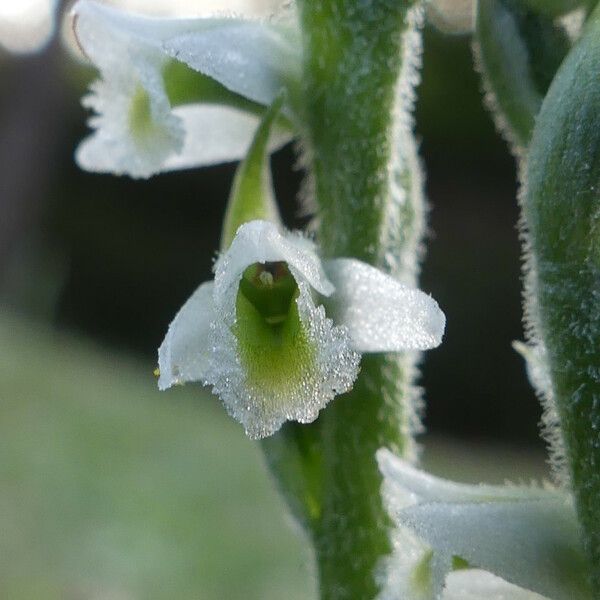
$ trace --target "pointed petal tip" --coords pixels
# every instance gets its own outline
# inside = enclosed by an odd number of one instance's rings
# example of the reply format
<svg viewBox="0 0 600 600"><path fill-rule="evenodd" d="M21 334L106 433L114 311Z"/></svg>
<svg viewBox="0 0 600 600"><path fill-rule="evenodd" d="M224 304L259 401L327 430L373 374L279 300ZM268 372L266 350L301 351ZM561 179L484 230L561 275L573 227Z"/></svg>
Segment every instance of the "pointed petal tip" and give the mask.
<svg viewBox="0 0 600 600"><path fill-rule="evenodd" d="M386 352L427 350L436 347L441 343L445 328L446 318L436 301L430 296L416 289L412 289L380 270L359 260L347 258L328 260L324 266L335 288L331 304L337 322L348 328L355 350L362 352Z"/></svg>

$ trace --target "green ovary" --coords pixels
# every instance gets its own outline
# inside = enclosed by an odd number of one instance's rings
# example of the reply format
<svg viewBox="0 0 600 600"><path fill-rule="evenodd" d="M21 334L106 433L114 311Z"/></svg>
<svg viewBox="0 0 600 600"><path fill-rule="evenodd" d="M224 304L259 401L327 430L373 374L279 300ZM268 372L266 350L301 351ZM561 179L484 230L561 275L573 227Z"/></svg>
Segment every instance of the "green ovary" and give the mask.
<svg viewBox="0 0 600 600"><path fill-rule="evenodd" d="M314 367L315 353L299 315L296 300L299 294L297 283L283 262L255 264L246 269L241 282L236 301L237 321L232 331L237 339L240 358L245 369L248 386L273 399L297 388L306 377L307 372Z"/></svg>

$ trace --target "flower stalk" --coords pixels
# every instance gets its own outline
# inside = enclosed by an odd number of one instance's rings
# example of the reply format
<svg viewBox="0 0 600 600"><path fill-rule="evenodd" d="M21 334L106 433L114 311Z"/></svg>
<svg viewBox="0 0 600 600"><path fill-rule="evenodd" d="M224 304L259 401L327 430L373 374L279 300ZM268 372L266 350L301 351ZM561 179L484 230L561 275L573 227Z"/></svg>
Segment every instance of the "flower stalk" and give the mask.
<svg viewBox="0 0 600 600"><path fill-rule="evenodd" d="M406 283L414 284L423 220L420 176L411 129L410 112L416 60L420 50L417 13L411 10L411 2L378 0L368 2L305 0L299 4L304 34L304 75L308 147L307 156L312 175L317 206L318 238L325 256L352 256L387 271ZM388 520L379 493L381 479L374 456L382 444L409 458L415 454L411 433L415 422L414 354L392 355L380 353L363 357L360 374L352 390L325 409L318 422L299 434L289 427L285 435L299 440L299 451L305 458L308 490L312 490L311 529L316 551L321 597L328 600L347 598L373 599L379 590L375 572L380 559L391 551Z"/></svg>

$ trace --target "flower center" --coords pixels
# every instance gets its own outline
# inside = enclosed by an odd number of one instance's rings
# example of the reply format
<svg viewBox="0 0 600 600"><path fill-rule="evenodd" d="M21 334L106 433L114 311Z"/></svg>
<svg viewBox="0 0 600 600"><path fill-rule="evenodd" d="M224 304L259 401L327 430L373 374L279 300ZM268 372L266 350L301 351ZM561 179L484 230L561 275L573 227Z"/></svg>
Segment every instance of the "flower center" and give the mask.
<svg viewBox="0 0 600 600"><path fill-rule="evenodd" d="M248 385L259 390L271 402L278 402L300 386L308 371L314 368L315 350L301 321L296 300L299 294L298 284L284 262L254 263L244 271L236 300L236 322L232 329L237 341L240 358L245 368Z"/></svg>
<svg viewBox="0 0 600 600"><path fill-rule="evenodd" d="M291 303L296 297L298 288L295 280L288 268L286 262L277 262L255 263L246 269L240 283L240 292L253 306L269 325L276 325L283 322L289 313Z"/></svg>

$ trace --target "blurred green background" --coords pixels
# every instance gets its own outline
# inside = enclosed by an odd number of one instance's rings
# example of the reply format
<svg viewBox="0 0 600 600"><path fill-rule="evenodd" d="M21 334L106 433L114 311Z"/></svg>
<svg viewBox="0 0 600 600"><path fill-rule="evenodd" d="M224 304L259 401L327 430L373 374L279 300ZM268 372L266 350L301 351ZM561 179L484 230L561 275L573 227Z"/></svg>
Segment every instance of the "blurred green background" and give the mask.
<svg viewBox="0 0 600 600"><path fill-rule="evenodd" d="M258 450L205 390L192 386L159 395L153 377L157 348L174 313L199 283L209 277L234 166L161 175L147 182L83 173L72 162L73 149L86 132L86 115L78 102L92 73L70 60L57 42L41 54L26 57L0 56L0 598L134 599L307 599L315 597L310 553L272 486ZM540 410L510 341L522 338L515 167L482 104L479 81L473 69L469 38L448 38L427 30L417 120L431 209L422 287L438 300L449 320L442 347L426 354L422 380L427 398L425 464L435 472L469 481L527 480L545 474L543 446L537 435ZM293 199L303 177L294 167L294 153L288 146L273 157L275 185L288 226L304 225Z"/></svg>

